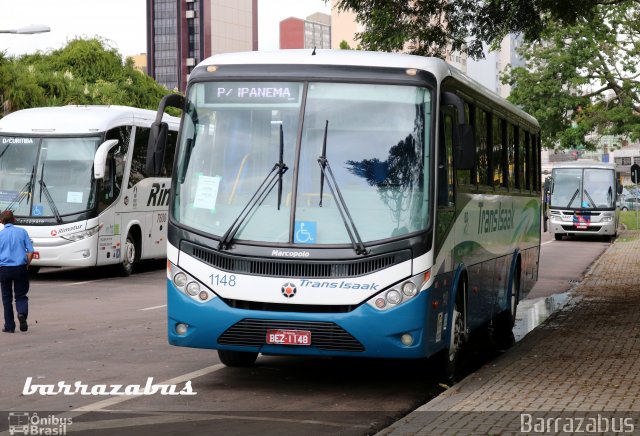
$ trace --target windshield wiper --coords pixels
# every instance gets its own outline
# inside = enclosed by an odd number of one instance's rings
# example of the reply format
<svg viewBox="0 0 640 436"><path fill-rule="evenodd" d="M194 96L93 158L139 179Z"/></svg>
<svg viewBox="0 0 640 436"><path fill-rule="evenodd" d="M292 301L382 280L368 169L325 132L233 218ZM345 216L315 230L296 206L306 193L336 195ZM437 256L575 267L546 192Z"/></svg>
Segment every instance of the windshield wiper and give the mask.
<svg viewBox="0 0 640 436"><path fill-rule="evenodd" d="M256 207L262 204L274 187L279 183L278 200L278 209L279 211L282 189L282 176L289 169L283 161L283 150L282 127L281 125L281 135L279 157L279 161L275 163L273 167L237 217L222 237L218 246L218 250L224 250L229 248L236 234L244 222Z"/></svg>
<svg viewBox="0 0 640 436"><path fill-rule="evenodd" d="M575 199L578 194L580 189L578 187L575 192L571 198L568 204L567 205L568 208L572 206L571 205Z"/></svg>
<svg viewBox="0 0 640 436"><path fill-rule="evenodd" d="M41 188L39 201L41 201L42 193L44 193L45 197L51 208L55 216L56 220L60 225L63 221L59 212L52 197L51 196L46 184L43 179L44 175L44 167L45 165L43 161L41 169L41 177L39 183Z"/></svg>
<svg viewBox="0 0 640 436"><path fill-rule="evenodd" d="M584 194L588 199L593 206L594 207L596 207L596 204L591 197L586 189L582 192L584 192Z"/></svg>
<svg viewBox="0 0 640 436"><path fill-rule="evenodd" d="M327 179L327 184L334 198L337 198L337 206L347 232L355 252L360 255L366 255L368 252L360 236L336 181L332 171L328 160L326 156L327 136L328 132L328 120L326 120L322 151L322 155L317 159L321 169L320 201L319 206L322 207L323 190L325 178Z"/></svg>
<svg viewBox="0 0 640 436"><path fill-rule="evenodd" d="M19 206L23 200L31 194L32 186L35 173L35 166L36 165L32 166L32 171L29 180L20 190L20 191L16 197L11 200L10 204L5 208L8 210L13 210L12 208L16 202L18 206Z"/></svg>

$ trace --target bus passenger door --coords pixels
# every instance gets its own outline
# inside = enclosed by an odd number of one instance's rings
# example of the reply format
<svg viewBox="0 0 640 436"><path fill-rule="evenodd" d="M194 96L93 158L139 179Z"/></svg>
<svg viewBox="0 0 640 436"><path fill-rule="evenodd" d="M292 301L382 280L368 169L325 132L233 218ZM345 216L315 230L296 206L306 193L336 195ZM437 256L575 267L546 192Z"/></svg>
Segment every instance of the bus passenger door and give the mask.
<svg viewBox="0 0 640 436"><path fill-rule="evenodd" d="M454 111L444 106L441 111L442 115L440 122L441 132L437 156L437 202L435 236L436 256L443 261L444 272L454 270L453 259L453 253L455 246L454 233L454 225L456 213L455 200L453 153L453 131L455 123Z"/></svg>

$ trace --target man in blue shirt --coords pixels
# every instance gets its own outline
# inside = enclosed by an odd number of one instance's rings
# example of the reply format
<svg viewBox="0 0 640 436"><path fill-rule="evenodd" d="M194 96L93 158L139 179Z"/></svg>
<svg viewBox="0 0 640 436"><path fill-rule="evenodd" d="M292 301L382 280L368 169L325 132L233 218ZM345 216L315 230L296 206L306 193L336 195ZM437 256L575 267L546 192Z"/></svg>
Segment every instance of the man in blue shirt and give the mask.
<svg viewBox="0 0 640 436"><path fill-rule="evenodd" d="M33 257L34 250L28 234L24 229L14 226L15 218L12 211L6 210L0 216L0 222L5 226L0 232L0 285L4 310L4 327L2 332L9 333L14 333L16 327L13 309L13 299L15 294L16 309L21 331L27 331L28 301L27 293L29 289L28 267Z"/></svg>

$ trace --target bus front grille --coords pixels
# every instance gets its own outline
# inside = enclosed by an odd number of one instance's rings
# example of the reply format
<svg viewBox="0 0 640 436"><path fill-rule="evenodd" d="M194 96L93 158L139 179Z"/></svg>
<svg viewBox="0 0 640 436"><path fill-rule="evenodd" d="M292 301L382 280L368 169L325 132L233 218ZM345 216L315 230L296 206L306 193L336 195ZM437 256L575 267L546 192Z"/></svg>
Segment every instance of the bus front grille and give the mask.
<svg viewBox="0 0 640 436"><path fill-rule="evenodd" d="M343 278L360 276L378 271L411 259L411 250L406 250L377 256L369 258L354 260L309 261L298 259L293 260L267 259L244 257L231 255L206 248L187 242L182 242L182 251L218 269L232 273L255 275L270 277L309 278Z"/></svg>
<svg viewBox="0 0 640 436"><path fill-rule="evenodd" d="M221 345L248 346L260 346L265 345L268 330L276 329L295 330L311 331L311 346L324 350L333 351L360 352L364 351L364 346L349 333L333 322L303 321L252 319L243 319L229 328L219 337L218 342Z"/></svg>

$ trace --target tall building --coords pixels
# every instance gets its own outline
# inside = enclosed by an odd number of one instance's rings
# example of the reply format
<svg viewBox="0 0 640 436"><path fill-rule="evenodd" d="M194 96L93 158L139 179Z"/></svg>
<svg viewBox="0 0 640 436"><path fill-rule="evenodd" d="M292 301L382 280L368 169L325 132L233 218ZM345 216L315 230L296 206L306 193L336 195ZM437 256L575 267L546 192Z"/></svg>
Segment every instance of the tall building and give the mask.
<svg viewBox="0 0 640 436"><path fill-rule="evenodd" d="M198 63L213 54L237 51L246 51L257 50L258 46L257 0L147 0L147 63L148 73L159 83L170 89L185 90L189 73Z"/></svg>
<svg viewBox="0 0 640 436"><path fill-rule="evenodd" d="M511 93L511 87L507 84L502 84L500 78L507 66L516 67L524 66L524 59L517 53L517 49L522 43L522 37L511 34L505 37L497 51L489 52L486 48L484 52L484 59L476 60L468 59L467 64L467 74L492 91L506 98Z"/></svg>
<svg viewBox="0 0 640 436"><path fill-rule="evenodd" d="M356 37L356 34L364 30L364 26L357 22L356 15L352 10L343 11L339 11L335 5L331 8L331 48L336 49L341 49L340 45L344 40L349 48L355 49L358 48L359 42Z"/></svg>
<svg viewBox="0 0 640 436"><path fill-rule="evenodd" d="M321 13L316 13L309 16L304 20L299 18L291 17L280 22L280 49L294 49L311 48L326 49L331 48L331 16Z"/></svg>

